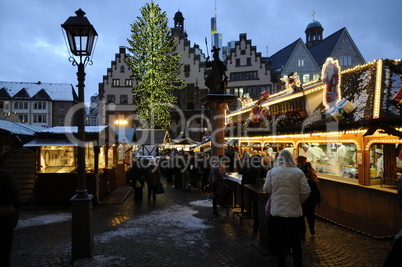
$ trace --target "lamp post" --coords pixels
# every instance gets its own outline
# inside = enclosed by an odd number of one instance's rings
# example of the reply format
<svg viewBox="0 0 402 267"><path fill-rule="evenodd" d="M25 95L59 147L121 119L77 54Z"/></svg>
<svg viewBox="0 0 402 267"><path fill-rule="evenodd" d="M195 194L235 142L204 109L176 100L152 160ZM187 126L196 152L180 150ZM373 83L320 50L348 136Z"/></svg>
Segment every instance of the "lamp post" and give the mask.
<svg viewBox="0 0 402 267"><path fill-rule="evenodd" d="M78 175L77 180L77 187L76 194L71 198L72 206L72 261L81 258L92 257L93 251L92 213L92 201L93 195L87 193L86 184L85 147L85 123L84 96L85 66L92 63L90 58L97 34L96 31L85 16L85 12L80 9L75 12L76 16L69 17L62 26L66 33L70 52L80 60L78 61L71 55L69 59L73 66L78 66L77 76L78 84L78 109L75 117L78 128L78 136L77 159L78 163L77 170Z"/></svg>

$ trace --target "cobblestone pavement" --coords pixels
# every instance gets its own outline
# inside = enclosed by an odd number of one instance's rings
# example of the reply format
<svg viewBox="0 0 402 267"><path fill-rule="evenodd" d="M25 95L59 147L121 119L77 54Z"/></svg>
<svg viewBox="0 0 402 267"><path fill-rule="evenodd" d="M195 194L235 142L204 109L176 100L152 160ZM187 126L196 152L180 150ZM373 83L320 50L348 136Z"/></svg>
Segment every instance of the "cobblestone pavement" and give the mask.
<svg viewBox="0 0 402 267"><path fill-rule="evenodd" d="M209 194L193 190L186 192L176 189L169 184L164 195L158 195L156 202L145 201L134 203L132 194L121 205L94 205L93 221L94 243L94 257L87 259L80 259L71 264L71 221L67 219L63 221L22 227L16 227L14 239L11 266L181 266L275 266L276 260L275 256L266 256L257 247L259 234L253 233L251 220L244 220L241 226L238 218L233 218L231 213L227 217L222 209L221 216L216 218L212 217L212 204L207 200ZM317 220L315 237L308 236L303 245L303 258L304 266L381 266L392 246L393 240L378 240L321 220ZM24 207L21 213L21 220L47 215L62 214L68 215L71 207ZM293 266L290 255L287 259L288 266ZM192 205L198 202L210 205Z"/></svg>

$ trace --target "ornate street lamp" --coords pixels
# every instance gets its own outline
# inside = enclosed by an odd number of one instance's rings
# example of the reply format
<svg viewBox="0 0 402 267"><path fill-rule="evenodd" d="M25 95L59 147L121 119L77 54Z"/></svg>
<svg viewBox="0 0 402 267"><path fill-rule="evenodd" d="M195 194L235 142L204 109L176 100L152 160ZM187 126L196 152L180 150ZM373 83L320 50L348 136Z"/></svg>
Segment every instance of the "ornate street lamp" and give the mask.
<svg viewBox="0 0 402 267"><path fill-rule="evenodd" d="M79 62L71 54L69 59L73 66L78 66L77 78L78 82L78 108L75 119L77 120L78 132L77 162L78 160L77 171L78 175L76 195L71 198L72 204L72 261L81 258L92 257L93 251L92 214L92 201L93 195L87 193L86 184L85 147L85 112L84 95L85 67L87 64L92 65L91 56L97 35L96 31L85 16L85 12L80 9L75 12L76 16L69 17L62 26L66 33L69 47L71 52L74 56L79 57Z"/></svg>

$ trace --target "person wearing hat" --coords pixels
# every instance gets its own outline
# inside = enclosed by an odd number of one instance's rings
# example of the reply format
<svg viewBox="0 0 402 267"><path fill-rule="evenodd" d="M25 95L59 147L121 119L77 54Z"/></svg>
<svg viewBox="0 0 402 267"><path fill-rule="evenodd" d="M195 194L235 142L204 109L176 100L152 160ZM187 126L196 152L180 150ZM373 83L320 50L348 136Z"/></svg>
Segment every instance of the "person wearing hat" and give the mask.
<svg viewBox="0 0 402 267"><path fill-rule="evenodd" d="M375 157L377 161L376 165L377 167L377 176L379 177L383 177L384 172L383 157L383 153L382 149L375 149Z"/></svg>
<svg viewBox="0 0 402 267"><path fill-rule="evenodd" d="M302 150L299 155L302 156L306 157L309 161L316 162L320 159L320 155L319 155L318 151L316 151L311 147L307 144L303 144L302 146Z"/></svg>

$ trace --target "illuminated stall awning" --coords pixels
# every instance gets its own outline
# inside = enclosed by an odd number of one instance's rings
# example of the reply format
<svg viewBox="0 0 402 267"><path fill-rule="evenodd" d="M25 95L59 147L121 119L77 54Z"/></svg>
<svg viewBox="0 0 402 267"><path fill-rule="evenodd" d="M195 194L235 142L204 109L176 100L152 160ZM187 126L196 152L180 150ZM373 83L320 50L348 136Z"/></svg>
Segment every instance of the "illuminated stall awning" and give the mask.
<svg viewBox="0 0 402 267"><path fill-rule="evenodd" d="M36 139L24 145L24 147L29 147L48 146L78 146L78 144L76 143L74 143L68 140L62 140L44 139ZM88 143L87 141L86 144Z"/></svg>

